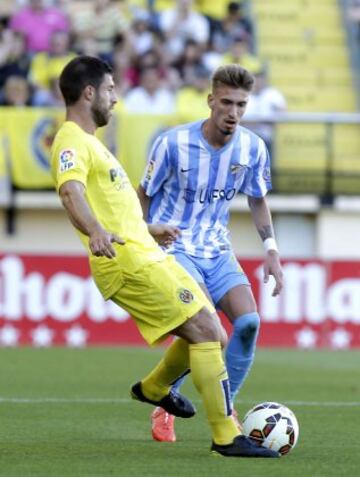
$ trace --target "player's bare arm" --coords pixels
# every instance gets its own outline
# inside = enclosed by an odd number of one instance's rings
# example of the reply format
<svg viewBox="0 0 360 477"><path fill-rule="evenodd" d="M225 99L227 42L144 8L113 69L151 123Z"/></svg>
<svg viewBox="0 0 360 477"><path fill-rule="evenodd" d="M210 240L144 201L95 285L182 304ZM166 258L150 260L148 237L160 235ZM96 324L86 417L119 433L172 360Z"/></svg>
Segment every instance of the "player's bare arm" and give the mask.
<svg viewBox="0 0 360 477"><path fill-rule="evenodd" d="M269 238L274 238L274 234L271 215L270 211L265 198L257 198L248 196L248 203L254 223L263 242ZM272 295L276 296L280 293L283 286L283 274L278 251L271 249L267 251L264 264L264 282L268 283L269 275L273 275L275 280L275 286Z"/></svg>
<svg viewBox="0 0 360 477"><path fill-rule="evenodd" d="M148 213L149 210L150 200L149 196L147 196L145 191L144 188L140 185L139 185L137 190L137 194L142 208L144 220L147 221Z"/></svg>
<svg viewBox="0 0 360 477"><path fill-rule="evenodd" d="M111 259L117 254L111 244L115 242L122 245L126 242L115 234L104 230L93 214L85 198L85 187L80 181L71 180L64 183L60 188L59 192L61 200L73 225L81 232L89 237L89 246L93 255L98 256L105 256Z"/></svg>
<svg viewBox="0 0 360 477"><path fill-rule="evenodd" d="M154 238L158 244L164 247L169 247L176 239L180 234L180 228L167 224L159 223L157 224L148 224L148 228L149 232ZM146 194L142 186L140 185L137 190L137 193L142 207L144 220L146 221L148 214L150 199Z"/></svg>

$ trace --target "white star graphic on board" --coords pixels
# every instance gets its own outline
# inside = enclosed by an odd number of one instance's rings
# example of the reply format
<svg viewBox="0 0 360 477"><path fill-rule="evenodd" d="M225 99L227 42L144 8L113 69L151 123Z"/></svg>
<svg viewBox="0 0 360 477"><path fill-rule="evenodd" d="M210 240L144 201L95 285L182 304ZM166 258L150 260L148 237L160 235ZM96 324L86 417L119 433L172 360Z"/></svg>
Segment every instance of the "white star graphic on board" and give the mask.
<svg viewBox="0 0 360 477"><path fill-rule="evenodd" d="M88 333L85 329L78 325L75 325L64 332L67 345L73 347L82 347L86 345L87 337L88 337Z"/></svg>
<svg viewBox="0 0 360 477"><path fill-rule="evenodd" d="M315 347L317 339L317 333L313 330L311 328L307 327L302 329L297 332L296 331L295 337L297 344L300 348L311 348Z"/></svg>
<svg viewBox="0 0 360 477"><path fill-rule="evenodd" d="M42 325L38 327L31 331L31 335L32 339L34 345L38 347L47 347L51 345L54 336L54 332L51 329L44 325Z"/></svg>
<svg viewBox="0 0 360 477"><path fill-rule="evenodd" d="M14 346L18 344L19 336L20 338L20 333L16 328L11 325L4 325L0 330L0 344L4 346Z"/></svg>
<svg viewBox="0 0 360 477"><path fill-rule="evenodd" d="M352 337L351 333L346 330L342 328L336 328L330 335L330 343L333 348L338 349L345 349L349 347Z"/></svg>

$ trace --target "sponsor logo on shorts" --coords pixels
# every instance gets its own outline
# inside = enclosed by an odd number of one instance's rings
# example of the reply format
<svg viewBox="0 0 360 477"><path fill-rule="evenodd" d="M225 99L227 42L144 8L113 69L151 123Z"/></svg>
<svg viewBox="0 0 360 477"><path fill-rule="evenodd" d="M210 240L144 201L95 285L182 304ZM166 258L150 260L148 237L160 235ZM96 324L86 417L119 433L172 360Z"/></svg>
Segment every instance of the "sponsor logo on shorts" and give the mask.
<svg viewBox="0 0 360 477"><path fill-rule="evenodd" d="M187 304L192 302L194 298L194 297L190 290L186 289L181 289L179 292L179 297L182 302Z"/></svg>

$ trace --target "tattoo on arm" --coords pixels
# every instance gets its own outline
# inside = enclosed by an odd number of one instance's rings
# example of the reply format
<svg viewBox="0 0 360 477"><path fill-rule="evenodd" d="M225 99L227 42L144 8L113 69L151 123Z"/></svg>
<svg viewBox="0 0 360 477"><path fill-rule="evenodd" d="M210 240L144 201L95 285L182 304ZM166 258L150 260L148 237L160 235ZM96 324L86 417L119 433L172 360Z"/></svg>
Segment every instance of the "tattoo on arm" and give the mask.
<svg viewBox="0 0 360 477"><path fill-rule="evenodd" d="M273 237L273 232L272 227L271 225L267 225L260 228L258 230L259 234L262 240L263 241L264 241L268 238Z"/></svg>

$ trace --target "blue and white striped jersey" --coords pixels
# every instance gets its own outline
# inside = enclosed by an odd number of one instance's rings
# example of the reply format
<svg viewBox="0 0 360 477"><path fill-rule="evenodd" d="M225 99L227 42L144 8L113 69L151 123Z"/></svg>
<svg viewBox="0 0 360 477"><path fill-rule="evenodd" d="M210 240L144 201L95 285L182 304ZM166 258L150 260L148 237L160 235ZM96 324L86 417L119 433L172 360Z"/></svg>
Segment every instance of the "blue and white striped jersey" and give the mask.
<svg viewBox="0 0 360 477"><path fill-rule="evenodd" d="M220 149L216 149L207 142L202 133L202 125L204 121L197 121L168 130L156 139L151 149L146 169L141 184L150 200L149 215L147 219L150 223L167 223L181 228L181 235L169 251L178 250L197 257L204 258L214 257L231 248L227 226L229 217L229 208L231 200L240 192L252 197L263 197L271 189L270 158L263 140L246 128L238 126L230 141Z"/></svg>

